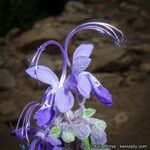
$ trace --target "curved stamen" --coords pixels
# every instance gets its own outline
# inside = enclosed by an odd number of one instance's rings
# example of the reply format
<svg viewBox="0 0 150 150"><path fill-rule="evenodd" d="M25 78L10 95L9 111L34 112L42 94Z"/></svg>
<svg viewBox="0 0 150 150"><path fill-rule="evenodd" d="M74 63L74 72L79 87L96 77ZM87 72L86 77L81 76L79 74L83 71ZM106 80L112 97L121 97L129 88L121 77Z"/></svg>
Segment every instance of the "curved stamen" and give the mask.
<svg viewBox="0 0 150 150"><path fill-rule="evenodd" d="M78 26L73 30L72 31L73 33L76 29L77 30L82 27L92 25L96 25L101 27L102 28L107 28L107 29L112 31L113 32L115 33L113 34L117 34L113 31L113 29L119 33L121 34L123 40L125 38L124 33L123 35L122 31L111 25L106 23L100 22L88 22L83 24L82 24ZM71 33L71 32L70 31L70 33Z"/></svg>
<svg viewBox="0 0 150 150"><path fill-rule="evenodd" d="M103 28L96 26L92 25L94 26L90 25L92 26L86 26L79 29L74 33L73 34L74 34L83 30L92 29L90 30L95 30L104 34L108 34L110 36L118 43L119 43L119 40L117 35L113 32L112 33L107 30L104 28ZM72 36L73 36L74 35L72 35Z"/></svg>
<svg viewBox="0 0 150 150"><path fill-rule="evenodd" d="M111 34L110 35L113 35L113 33L115 38L117 38L118 39L118 37L117 34L113 30L111 27L107 26L107 24L106 25L102 25L102 23L95 22L95 24L93 23L90 24L91 23L83 24L83 25L78 26L79 27L72 31L72 33L75 32L75 30L81 29L79 29L85 27L95 26L95 28L100 28L100 30L105 30L105 32L109 32L110 30ZM106 29L107 29L107 30ZM70 33L71 33L71 32ZM71 34L70 35L71 35Z"/></svg>
<svg viewBox="0 0 150 150"><path fill-rule="evenodd" d="M60 48L63 58L62 70L62 74L60 78L60 81L58 87L61 87L63 84L66 77L66 72L67 66L65 52L62 46L59 42L52 40L48 40L50 41L47 41L38 48L37 51L34 56L31 62L31 65L36 65L36 69L35 72L37 69L39 68L37 68L40 57L42 53L46 48L47 46L51 45L55 45Z"/></svg>
<svg viewBox="0 0 150 150"><path fill-rule="evenodd" d="M28 142L29 143L28 133L27 135L28 128L30 124L30 122L31 116L36 107L40 105L38 104L34 104L36 105L33 105L31 109L29 111L26 117L24 118L26 118L25 121L25 135Z"/></svg>
<svg viewBox="0 0 150 150"><path fill-rule="evenodd" d="M94 30L102 33L105 34L105 33L109 35L114 38L115 44L116 42L118 46L119 40L118 42L118 37L117 36L112 34L107 30L106 29L95 26L85 26L83 27L82 27L75 31L70 34L69 34L68 38L66 38L67 43L66 41L65 46L65 51L67 54L67 49L70 41L74 34L76 34L78 32L85 30ZM67 62L68 60L68 64L70 67L70 63L68 58Z"/></svg>
<svg viewBox="0 0 150 150"><path fill-rule="evenodd" d="M90 29L98 31L104 34L105 34L105 33L114 38L115 45L116 43L119 47L119 39L116 33L114 32L116 31L121 34L123 40L124 38L123 33L118 29L108 24L99 22L87 22L89 23L85 23L80 25L71 31L68 35L65 41L65 51L67 59L67 62L70 67L70 63L67 53L67 51L69 43L74 34L75 34L83 30L87 30Z"/></svg>
<svg viewBox="0 0 150 150"><path fill-rule="evenodd" d="M37 107L39 104L37 103L29 107L24 117L21 130L21 134L23 135L25 130L26 133L25 127L27 123L26 122L27 119L31 110L36 107L35 106Z"/></svg>
<svg viewBox="0 0 150 150"><path fill-rule="evenodd" d="M24 108L20 115L16 126L15 130L16 132L18 128L22 117L27 108L32 104L36 103L38 102L33 101L29 103L24 107Z"/></svg>

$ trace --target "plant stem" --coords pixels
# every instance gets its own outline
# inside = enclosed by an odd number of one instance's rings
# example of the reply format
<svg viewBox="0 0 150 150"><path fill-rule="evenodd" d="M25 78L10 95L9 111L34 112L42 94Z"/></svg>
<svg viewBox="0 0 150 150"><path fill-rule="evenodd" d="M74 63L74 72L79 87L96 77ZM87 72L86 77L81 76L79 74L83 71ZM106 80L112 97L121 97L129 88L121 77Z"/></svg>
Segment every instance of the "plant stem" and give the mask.
<svg viewBox="0 0 150 150"><path fill-rule="evenodd" d="M86 138L82 141L82 142L84 146L84 150L90 150L90 146L89 139L88 137Z"/></svg>

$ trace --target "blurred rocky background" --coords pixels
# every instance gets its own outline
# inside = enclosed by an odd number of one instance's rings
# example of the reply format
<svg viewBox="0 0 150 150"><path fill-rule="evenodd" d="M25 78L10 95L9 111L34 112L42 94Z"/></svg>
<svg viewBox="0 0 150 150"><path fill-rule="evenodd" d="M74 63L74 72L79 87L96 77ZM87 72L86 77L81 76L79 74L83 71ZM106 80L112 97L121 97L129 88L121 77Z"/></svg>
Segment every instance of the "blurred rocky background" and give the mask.
<svg viewBox="0 0 150 150"><path fill-rule="evenodd" d="M108 136L108 144L118 145L121 144L149 144L150 140L149 135L150 117L150 106L149 102L150 92L150 85L149 81L150 69L150 35L149 20L150 16L149 12L150 0L82 0L78 1L64 0L31 0L22 1L24 0L1 0L0 3L0 144L0 150L14 150L18 149L17 140L9 135L10 127L10 122L13 126L17 123L17 119L23 108L29 101L34 100L40 101L40 99L46 86L41 86L26 75L25 70L29 66L29 61L38 46L43 42L49 39L54 39L60 41L63 43L67 34L77 25L89 21L100 21L112 24L122 30L127 35L127 43L126 48L122 47L118 48L113 43L113 41L93 31L89 31L83 32L75 36L69 47L69 54L71 55L75 48L80 44L86 41L91 42L95 44L95 49L92 55L93 60L89 68L97 77L101 81L103 85L109 89L113 96L114 104L112 108L109 108L100 103L94 97L87 102L87 106L93 107L97 109L97 117L104 119L108 124L107 132ZM41 58L40 62L50 67L60 76L61 71L61 57L59 51L57 51L55 47L50 47L48 51Z"/></svg>

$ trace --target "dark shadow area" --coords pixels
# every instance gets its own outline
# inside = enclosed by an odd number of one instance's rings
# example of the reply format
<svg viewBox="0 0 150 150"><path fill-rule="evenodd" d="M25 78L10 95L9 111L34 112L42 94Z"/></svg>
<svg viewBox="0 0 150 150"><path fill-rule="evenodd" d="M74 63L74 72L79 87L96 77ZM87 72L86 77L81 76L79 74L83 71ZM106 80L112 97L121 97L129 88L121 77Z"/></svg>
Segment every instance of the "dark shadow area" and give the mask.
<svg viewBox="0 0 150 150"><path fill-rule="evenodd" d="M27 1L21 0L1 0L0 3L0 25L1 23L0 30L0 36L2 36L6 34L6 32L12 28L17 27L21 28L22 30L26 30L30 28L35 21L45 18L49 16L56 16L60 14L63 11L64 7L68 0L58 0L60 1L52 0L25 0Z"/></svg>

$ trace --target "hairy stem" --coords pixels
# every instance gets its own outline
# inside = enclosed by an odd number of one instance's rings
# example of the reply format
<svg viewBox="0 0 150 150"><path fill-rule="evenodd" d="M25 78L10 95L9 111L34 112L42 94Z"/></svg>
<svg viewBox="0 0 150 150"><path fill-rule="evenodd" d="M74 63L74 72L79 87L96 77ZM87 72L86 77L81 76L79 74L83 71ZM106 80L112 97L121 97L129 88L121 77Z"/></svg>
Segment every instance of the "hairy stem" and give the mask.
<svg viewBox="0 0 150 150"><path fill-rule="evenodd" d="M84 150L90 150L90 146L89 139L88 137L86 138L82 141L82 143L84 146Z"/></svg>

